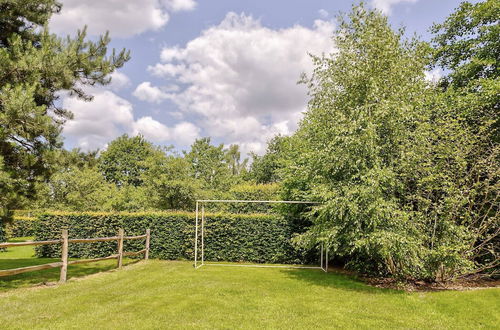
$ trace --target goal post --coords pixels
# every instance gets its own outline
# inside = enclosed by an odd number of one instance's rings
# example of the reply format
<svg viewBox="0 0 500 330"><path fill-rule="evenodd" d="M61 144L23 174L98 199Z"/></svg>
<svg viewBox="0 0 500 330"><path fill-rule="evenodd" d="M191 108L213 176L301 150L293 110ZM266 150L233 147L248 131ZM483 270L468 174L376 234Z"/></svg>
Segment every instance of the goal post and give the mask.
<svg viewBox="0 0 500 330"><path fill-rule="evenodd" d="M328 269L328 249L325 249L323 242L320 246L320 266L277 265L244 264L205 263L204 252L205 246L204 242L205 228L205 204L210 203L255 203L278 204L308 204L312 205L321 203L317 202L307 201L279 201L243 200L196 200L195 215L194 260L194 268L197 269L203 266L214 266L237 267L277 268L311 269L320 269L327 273Z"/></svg>

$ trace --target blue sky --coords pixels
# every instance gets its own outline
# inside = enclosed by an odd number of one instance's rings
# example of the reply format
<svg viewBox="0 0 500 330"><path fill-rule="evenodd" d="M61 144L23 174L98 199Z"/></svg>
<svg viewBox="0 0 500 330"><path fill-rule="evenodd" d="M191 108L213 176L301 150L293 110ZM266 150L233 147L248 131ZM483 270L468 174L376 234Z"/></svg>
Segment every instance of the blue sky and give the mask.
<svg viewBox="0 0 500 330"><path fill-rule="evenodd" d="M62 104L74 113L74 119L66 123L63 133L66 148L79 147L85 150L104 148L109 141L124 133L132 135L141 134L156 144L173 145L178 149L185 149L198 137L211 136L215 143L239 143L244 152L264 153L266 141L276 134L290 134L295 130L302 113L306 108L307 96L304 86L296 84L301 72L309 72L312 68L307 52L317 53L333 51L334 46L330 39L335 26L335 15L340 11L348 11L355 1L291 0L278 1L190 0L62 0L63 8L61 13L53 17L50 24L52 31L61 35L70 34L87 24L91 39L109 29L112 40L111 46L118 49L125 48L130 49L132 59L113 76L112 85L87 89L95 97L91 103L63 95ZM408 35L415 33L425 40L430 40L429 27L435 22L440 22L458 6L461 1L449 0L370 0L367 5L383 10L394 27L406 26Z"/></svg>

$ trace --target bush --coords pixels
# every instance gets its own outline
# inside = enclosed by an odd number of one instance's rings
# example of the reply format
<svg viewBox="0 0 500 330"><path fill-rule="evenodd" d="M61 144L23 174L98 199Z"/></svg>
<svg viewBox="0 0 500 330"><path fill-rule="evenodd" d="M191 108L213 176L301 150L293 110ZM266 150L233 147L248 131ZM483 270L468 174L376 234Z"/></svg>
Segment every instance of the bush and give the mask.
<svg viewBox="0 0 500 330"><path fill-rule="evenodd" d="M4 231L4 226L0 221L0 242L4 242L6 241L6 237ZM4 249L0 248L0 252L1 251Z"/></svg>
<svg viewBox="0 0 500 330"><path fill-rule="evenodd" d="M194 214L185 212L131 213L57 213L41 214L35 230L36 241L59 238L63 228L68 228L70 238L85 238L115 236L120 227L124 228L126 235L143 235L147 228L151 228L151 246L150 254L152 258L167 259L192 259L194 252ZM301 263L303 253L292 247L290 240L293 233L289 224L284 218L277 215L257 214L246 215L236 214L211 213L206 215L205 238L205 259L211 261L243 261L265 263ZM99 242L88 244L70 244L69 257L90 258L116 254L116 242ZM60 245L45 245L36 248L37 257L60 257ZM124 251L136 251L144 248L144 240L125 241Z"/></svg>
<svg viewBox="0 0 500 330"><path fill-rule="evenodd" d="M6 237L10 238L11 237L21 237L34 236L34 229L37 219L37 218L22 216L14 216L13 220L5 225L5 229Z"/></svg>

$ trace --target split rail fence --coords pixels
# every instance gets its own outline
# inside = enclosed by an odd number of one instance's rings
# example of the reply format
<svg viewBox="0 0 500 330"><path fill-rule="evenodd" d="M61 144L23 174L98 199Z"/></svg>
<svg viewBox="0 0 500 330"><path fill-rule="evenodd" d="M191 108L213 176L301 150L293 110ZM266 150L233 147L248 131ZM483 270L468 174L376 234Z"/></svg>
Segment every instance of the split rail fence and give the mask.
<svg viewBox="0 0 500 330"><path fill-rule="evenodd" d="M125 236L124 229L119 229L118 236L97 238L85 238L69 239L68 234L68 230L62 230L62 235L61 239L41 241L33 241L10 243L0 243L0 248L35 245L62 244L61 252L61 261L52 263L5 270L0 270L0 277L53 268L61 267L60 278L60 282L66 282L67 276L67 269L68 265L80 264L112 259L117 259L117 267L121 269L123 262L123 257L128 256L134 256L144 254L144 259L149 260L150 234L150 229L146 229L146 234L137 236ZM90 259L72 260L68 260L69 243L83 243L104 242L106 241L118 241L117 253L109 256ZM139 251L133 252L123 252L124 240L136 240L138 239L145 239L145 248Z"/></svg>

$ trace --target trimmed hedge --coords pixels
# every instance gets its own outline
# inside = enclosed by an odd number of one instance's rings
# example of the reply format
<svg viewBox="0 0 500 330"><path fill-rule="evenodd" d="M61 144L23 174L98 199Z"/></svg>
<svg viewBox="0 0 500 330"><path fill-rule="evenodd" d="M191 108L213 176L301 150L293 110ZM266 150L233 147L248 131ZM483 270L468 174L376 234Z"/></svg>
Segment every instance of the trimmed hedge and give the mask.
<svg viewBox="0 0 500 330"><path fill-rule="evenodd" d="M15 216L11 222L7 223L5 227L6 235L8 238L15 237L21 237L34 236L35 226L38 220L37 218L22 216Z"/></svg>
<svg viewBox="0 0 500 330"><path fill-rule="evenodd" d="M194 243L195 217L194 213L180 212L140 213L57 213L41 214L35 232L36 240L44 240L58 238L63 228L68 228L70 238L83 238L115 236L119 227L124 227L126 235L144 235L146 228L151 228L151 244L150 257L173 260L178 259L193 259ZM303 261L303 254L292 246L290 239L292 235L291 225L281 216L268 214L254 214L250 215L236 214L211 213L206 215L205 236L205 259L211 261L244 261L264 263L299 263ZM91 258L116 253L116 242L100 242L83 244L70 244L69 257ZM45 245L36 247L37 257L60 257L60 245ZM125 241L124 251L135 251L144 248L144 240Z"/></svg>

